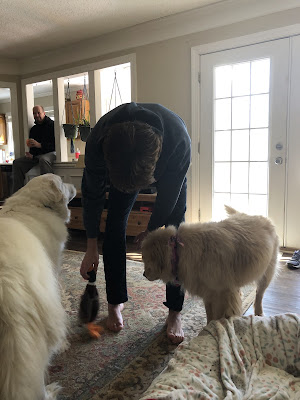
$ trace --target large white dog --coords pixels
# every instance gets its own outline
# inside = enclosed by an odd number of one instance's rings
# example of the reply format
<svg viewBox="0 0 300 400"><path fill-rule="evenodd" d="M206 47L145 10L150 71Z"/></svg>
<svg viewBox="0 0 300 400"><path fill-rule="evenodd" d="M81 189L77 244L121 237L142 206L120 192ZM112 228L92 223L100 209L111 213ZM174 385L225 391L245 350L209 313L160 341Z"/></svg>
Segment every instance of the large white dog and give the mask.
<svg viewBox="0 0 300 400"><path fill-rule="evenodd" d="M47 174L35 178L12 196L7 199L0 213L0 230L1 234L0 247L0 400L36 400L55 399L59 389L58 385L54 384L45 387L44 379L51 356L66 344L67 323L65 312L62 306L58 281L59 268L61 264L61 256L67 237L67 230L65 223L69 221L70 213L67 207L68 202L75 196L76 192L74 185L63 183L60 177L53 174Z"/></svg>
<svg viewBox="0 0 300 400"><path fill-rule="evenodd" d="M207 316L207 322L225 317L237 315L242 315L242 305L240 293L240 288L253 282L257 282L257 289L254 310L256 315L263 315L262 300L264 293L276 271L278 263L279 242L275 229L270 220L261 216L250 216L239 212L229 207L225 207L230 217L220 222L198 223L183 223L179 226L178 230L173 226L151 232L142 243L142 255L145 267L144 274L150 281L160 279L166 283L178 280L190 294L203 298Z"/></svg>

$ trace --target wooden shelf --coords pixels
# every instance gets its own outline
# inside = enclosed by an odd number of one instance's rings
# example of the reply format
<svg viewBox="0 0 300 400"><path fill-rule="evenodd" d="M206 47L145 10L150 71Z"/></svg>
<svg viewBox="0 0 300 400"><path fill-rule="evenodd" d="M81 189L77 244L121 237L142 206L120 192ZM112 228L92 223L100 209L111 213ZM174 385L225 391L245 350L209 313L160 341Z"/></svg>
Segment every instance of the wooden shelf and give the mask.
<svg viewBox="0 0 300 400"><path fill-rule="evenodd" d="M7 144L7 140L6 123L6 119L5 114L0 114L0 145L5 145Z"/></svg>
<svg viewBox="0 0 300 400"><path fill-rule="evenodd" d="M89 101L85 99L79 99L77 100L68 100L65 102L66 122L68 124L77 124L80 119L84 118L88 120L89 120L89 114L90 110Z"/></svg>
<svg viewBox="0 0 300 400"><path fill-rule="evenodd" d="M153 207L153 205L156 199L156 194L139 194L131 212L128 219L128 223L126 233L127 236L135 236L146 229L148 225L149 220L151 216L151 211L140 211L141 207L145 209ZM79 192L70 204L69 208L71 212L71 216L68 228L81 230L85 230L83 222L82 209L81 205L76 204L75 198L77 202L81 200L81 193ZM100 232L104 232L107 218L107 210L108 209L104 208L101 216L100 227ZM106 193L106 200L108 197L108 193Z"/></svg>

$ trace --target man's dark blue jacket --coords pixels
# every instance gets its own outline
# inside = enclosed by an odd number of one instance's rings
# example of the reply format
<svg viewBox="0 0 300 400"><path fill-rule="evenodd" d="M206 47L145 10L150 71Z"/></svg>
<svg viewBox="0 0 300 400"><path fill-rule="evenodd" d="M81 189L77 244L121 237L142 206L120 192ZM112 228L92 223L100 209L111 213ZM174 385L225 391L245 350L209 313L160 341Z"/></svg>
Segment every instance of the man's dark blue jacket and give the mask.
<svg viewBox="0 0 300 400"><path fill-rule="evenodd" d="M93 129L86 143L85 156L85 167L82 182L82 198L84 222L88 238L94 238L98 236L100 219L105 200L107 172L102 147L102 141L106 128L116 123L131 121L140 121L148 124L163 138L162 149L154 174L157 197L148 226L149 231L165 225L166 220L171 213L177 201L190 164L191 152L191 141L183 120L177 115L160 104L145 104L132 102L118 107L101 117Z"/></svg>

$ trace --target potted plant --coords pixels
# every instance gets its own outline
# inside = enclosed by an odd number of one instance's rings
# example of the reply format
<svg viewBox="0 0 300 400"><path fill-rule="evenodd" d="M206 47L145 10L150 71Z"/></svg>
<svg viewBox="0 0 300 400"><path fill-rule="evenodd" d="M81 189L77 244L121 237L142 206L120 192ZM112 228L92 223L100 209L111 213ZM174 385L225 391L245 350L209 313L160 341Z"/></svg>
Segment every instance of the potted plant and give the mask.
<svg viewBox="0 0 300 400"><path fill-rule="evenodd" d="M78 125L74 124L63 124L64 134L65 132L65 137L69 139L76 139L78 135Z"/></svg>
<svg viewBox="0 0 300 400"><path fill-rule="evenodd" d="M78 129L79 129L80 137L82 141L86 142L89 135L91 131L90 122L88 118L87 120L84 116L79 122Z"/></svg>
<svg viewBox="0 0 300 400"><path fill-rule="evenodd" d="M70 102L73 124L72 123L68 123L62 124L66 138L71 139L76 139L78 135L78 124L75 120L72 104L72 103L69 97L67 95L67 99L66 102ZM65 106L66 108L66 105Z"/></svg>

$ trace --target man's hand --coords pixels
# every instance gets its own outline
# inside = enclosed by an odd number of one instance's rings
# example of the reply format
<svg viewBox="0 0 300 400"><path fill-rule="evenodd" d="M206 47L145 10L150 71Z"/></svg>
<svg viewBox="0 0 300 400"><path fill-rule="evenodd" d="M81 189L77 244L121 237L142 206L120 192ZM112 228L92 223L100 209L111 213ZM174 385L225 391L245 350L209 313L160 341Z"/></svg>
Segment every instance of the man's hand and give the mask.
<svg viewBox="0 0 300 400"><path fill-rule="evenodd" d="M135 237L134 242L135 243L136 243L139 251L141 248L142 243L143 241L149 233L149 231L147 230L145 231L144 231L140 233Z"/></svg>
<svg viewBox="0 0 300 400"><path fill-rule="evenodd" d="M28 147L32 148L31 147L41 148L41 143L37 142L35 139L29 138L31 139L27 139L26 143Z"/></svg>
<svg viewBox="0 0 300 400"><path fill-rule="evenodd" d="M30 158L28 159L33 159L33 155L31 153L27 152L25 152L25 157Z"/></svg>
<svg viewBox="0 0 300 400"><path fill-rule="evenodd" d="M97 246L97 240L95 240L95 244L93 241L92 244L94 245L89 245L89 240L94 240L92 239L88 239L88 244L86 253L81 264L80 273L83 278L87 280L89 279L87 272L93 270L97 273L98 266L99 262L99 254Z"/></svg>

